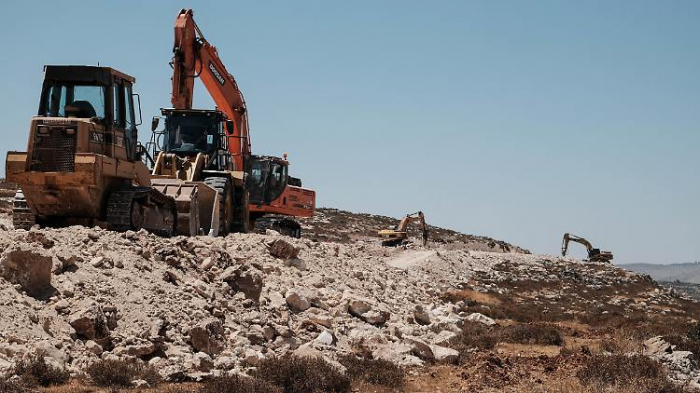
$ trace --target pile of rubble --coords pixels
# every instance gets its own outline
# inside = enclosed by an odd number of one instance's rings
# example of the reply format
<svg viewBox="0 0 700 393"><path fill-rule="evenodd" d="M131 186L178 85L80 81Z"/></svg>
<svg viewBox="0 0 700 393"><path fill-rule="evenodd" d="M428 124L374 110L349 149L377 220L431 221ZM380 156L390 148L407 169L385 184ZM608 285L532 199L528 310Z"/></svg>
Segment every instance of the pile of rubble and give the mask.
<svg viewBox="0 0 700 393"><path fill-rule="evenodd" d="M492 253L455 248L433 243L430 247L387 248L368 240L344 244L282 237L277 234L232 234L224 238L194 237L160 238L146 232L115 233L97 228L72 227L62 229L0 230L0 370L9 368L15 359L42 350L53 364L77 373L99 359L137 358L156 366L167 380L197 380L224 372L247 370L266 357L293 353L299 355L320 356L333 363L339 355L355 351L371 351L373 355L404 366L455 361L459 355L449 344L466 321L493 325L494 320L464 303L444 301L444 294L472 283L472 290L506 294L510 289L504 284L513 278L577 282L573 260L521 253ZM608 265L586 264L591 271L588 286L643 281L642 277Z"/></svg>

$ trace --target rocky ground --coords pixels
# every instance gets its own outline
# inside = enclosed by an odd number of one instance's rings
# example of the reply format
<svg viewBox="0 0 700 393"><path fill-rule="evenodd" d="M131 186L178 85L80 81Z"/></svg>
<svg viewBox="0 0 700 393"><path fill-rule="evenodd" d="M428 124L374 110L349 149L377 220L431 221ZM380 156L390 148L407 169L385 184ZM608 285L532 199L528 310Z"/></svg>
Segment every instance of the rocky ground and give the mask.
<svg viewBox="0 0 700 393"><path fill-rule="evenodd" d="M663 366L663 376L688 389L700 386L695 354L699 352L688 330L694 326L700 307L691 299L657 285L649 278L610 265L532 253L507 243L434 228L435 240L424 247L413 244L395 248L383 247L371 233L396 221L388 218L324 209L303 224L307 238L291 239L275 234L232 234L224 238L160 238L145 232L116 233L96 228L73 227L58 229L13 230L8 215L0 220L0 373L11 371L15 362L33 353L43 353L50 364L80 376L88 366L102 360L131 359L153 366L168 381L202 381L225 373L250 373L264 360L288 354L319 357L343 370L338 359L347 354L387 360L407 370L404 386L390 389L364 384L355 385L356 391L622 391L624 382L587 384L584 371L601 356L630 356L637 353Z"/></svg>

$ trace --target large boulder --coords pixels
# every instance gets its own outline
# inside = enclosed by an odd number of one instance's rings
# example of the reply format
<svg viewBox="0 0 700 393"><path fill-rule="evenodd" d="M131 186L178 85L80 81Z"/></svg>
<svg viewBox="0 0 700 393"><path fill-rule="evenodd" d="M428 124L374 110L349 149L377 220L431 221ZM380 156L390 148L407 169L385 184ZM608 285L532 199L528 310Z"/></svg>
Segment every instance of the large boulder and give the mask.
<svg viewBox="0 0 700 393"><path fill-rule="evenodd" d="M102 307L96 303L91 303L69 317L69 322L75 331L78 337L90 340L101 339L109 336L110 332L108 325L108 321Z"/></svg>
<svg viewBox="0 0 700 393"><path fill-rule="evenodd" d="M431 345L430 348L434 356L435 361L439 363L453 364L457 362L460 354L457 350L441 346Z"/></svg>
<svg viewBox="0 0 700 393"><path fill-rule="evenodd" d="M234 290L238 292L242 292L246 298L259 302L260 296L263 286L263 277L256 270L247 265L239 265L226 268L219 278L226 283Z"/></svg>
<svg viewBox="0 0 700 393"><path fill-rule="evenodd" d="M311 304L309 300L295 292L290 292L285 300L290 309L297 312L305 311L311 307Z"/></svg>
<svg viewBox="0 0 700 393"><path fill-rule="evenodd" d="M435 356L431 347L427 344L421 341L417 340L410 340L411 350L411 354L425 361L435 361Z"/></svg>
<svg viewBox="0 0 700 393"><path fill-rule="evenodd" d="M479 323L490 326L496 324L495 320L480 313L472 313L465 319L468 321L472 322Z"/></svg>
<svg viewBox="0 0 700 393"><path fill-rule="evenodd" d="M4 251L0 259L0 275L7 280L14 284L19 284L28 295L36 297L43 296L52 290L51 281L51 276L53 264L51 255L47 254L42 248L32 244L15 244Z"/></svg>
<svg viewBox="0 0 700 393"><path fill-rule="evenodd" d="M370 304L361 300L351 300L348 305L348 312L352 315L356 317L361 318L363 314L369 312L372 308Z"/></svg>
<svg viewBox="0 0 700 393"><path fill-rule="evenodd" d="M282 239L277 239L269 244L269 253L273 256L277 258L286 259L292 259L297 257L299 253L299 249L286 241Z"/></svg>
<svg viewBox="0 0 700 393"><path fill-rule="evenodd" d="M424 310L422 306L418 305L418 307L417 305L413 314L414 319L418 324L423 325L430 325L431 323L430 315Z"/></svg>
<svg viewBox="0 0 700 393"><path fill-rule="evenodd" d="M348 312L352 315L372 325L381 326L385 324L390 319L390 313L385 311L373 310L370 304L361 300L353 300L348 303Z"/></svg>
<svg viewBox="0 0 700 393"><path fill-rule="evenodd" d="M196 350L210 355L215 355L223 351L225 345L224 328L221 322L217 319L212 318L203 321L191 329L190 329L188 333L192 347Z"/></svg>

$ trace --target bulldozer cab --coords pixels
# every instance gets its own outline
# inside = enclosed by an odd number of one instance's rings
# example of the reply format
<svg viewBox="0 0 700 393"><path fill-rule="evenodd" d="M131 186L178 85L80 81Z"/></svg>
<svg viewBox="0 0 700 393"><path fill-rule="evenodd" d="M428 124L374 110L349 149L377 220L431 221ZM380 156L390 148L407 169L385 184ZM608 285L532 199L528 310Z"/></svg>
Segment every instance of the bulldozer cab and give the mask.
<svg viewBox="0 0 700 393"><path fill-rule="evenodd" d="M165 119L165 126L163 131L158 132L154 131L158 136L160 140L159 146L161 151L174 154L181 157L194 157L201 152L211 158L205 169L217 170L221 171L231 169L231 158L227 151L227 127L229 122L221 112L208 110L188 110L162 109L161 112ZM154 122L154 130L158 125L155 117ZM158 152L154 152L155 157Z"/></svg>
<svg viewBox="0 0 700 393"><path fill-rule="evenodd" d="M88 143L79 143L78 151L97 153L116 158L125 159L134 162L137 158L137 122L135 116L134 96L132 89L134 78L108 67L81 66L46 66L37 119L41 120L38 124L39 141L56 139L58 134L63 133ZM62 130L51 125L72 125L79 127L78 134L89 133L85 138L75 135L76 129L70 126ZM53 120L42 120L49 117Z"/></svg>
<svg viewBox="0 0 700 393"><path fill-rule="evenodd" d="M259 205L268 204L278 198L284 191L289 181L288 174L288 162L277 157L259 156L251 156L250 165L250 172L247 181L247 186L249 193L250 203Z"/></svg>

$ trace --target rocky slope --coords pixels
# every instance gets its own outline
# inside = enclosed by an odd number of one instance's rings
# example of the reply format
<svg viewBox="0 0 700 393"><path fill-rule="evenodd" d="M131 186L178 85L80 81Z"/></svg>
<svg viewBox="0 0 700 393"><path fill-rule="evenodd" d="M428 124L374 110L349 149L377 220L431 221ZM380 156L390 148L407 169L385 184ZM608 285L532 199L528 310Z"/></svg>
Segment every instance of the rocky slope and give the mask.
<svg viewBox="0 0 700 393"><path fill-rule="evenodd" d="M362 213L354 213L342 210L330 208L319 208L314 217L302 220L304 236L319 241L330 241L340 243L350 243L358 240L369 241L376 241L376 234L379 229L389 228L398 224L400 219L385 216ZM501 240L493 239L489 237L470 235L439 227L429 225L430 239L435 243L443 244L449 249L462 249L478 251L530 253L529 251ZM408 228L409 235L414 239L420 239L419 230L415 224Z"/></svg>
<svg viewBox="0 0 700 393"><path fill-rule="evenodd" d="M440 240L425 248L414 244L396 248L382 247L371 233L391 220L386 218L325 209L304 224L309 238L291 239L274 234L233 234L223 238L160 238L145 232L116 233L96 228L75 227L56 229L11 230L7 215L0 224L0 372L9 369L14 361L36 351L45 352L52 363L77 374L99 359L133 358L154 365L168 381L197 380L232 371L247 372L265 358L289 353L321 357L335 364L340 354L363 353L417 370L410 383L419 392L436 372L444 377L443 391L531 391L532 384L554 383L574 374L582 358L601 351L642 351L643 340L675 333L669 329L693 324L700 308L695 302L657 286L650 278L609 265L528 253L507 243L438 230ZM464 337L479 326L492 330L547 325L564 337L553 344L498 342L490 347L464 346ZM654 356L671 366L675 382L695 384L699 379L692 352L678 350L675 358L663 342L652 342Z"/></svg>

